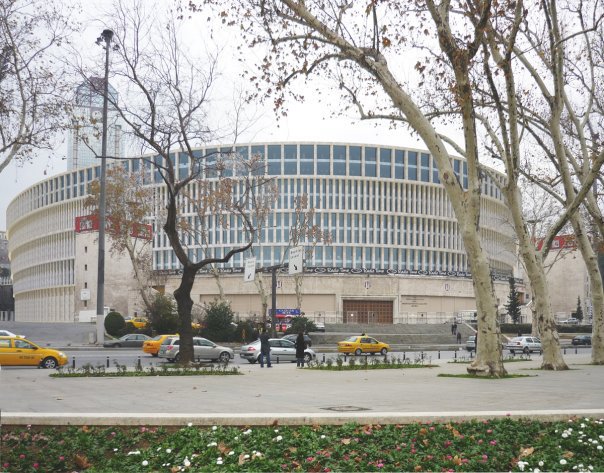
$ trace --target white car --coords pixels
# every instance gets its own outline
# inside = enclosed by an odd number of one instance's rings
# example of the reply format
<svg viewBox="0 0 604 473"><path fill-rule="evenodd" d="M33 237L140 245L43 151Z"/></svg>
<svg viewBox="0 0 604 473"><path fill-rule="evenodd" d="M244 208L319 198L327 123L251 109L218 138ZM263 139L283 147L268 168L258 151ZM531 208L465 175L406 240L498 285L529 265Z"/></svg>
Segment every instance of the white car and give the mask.
<svg viewBox="0 0 604 473"><path fill-rule="evenodd" d="M9 330L0 329L0 336L16 337L21 338L25 338L25 336L23 335L17 335L12 332L8 331Z"/></svg>
<svg viewBox="0 0 604 473"><path fill-rule="evenodd" d="M575 325L579 324L579 320L576 318L572 317L570 318L565 320L561 320L560 323L560 324L564 324Z"/></svg>
<svg viewBox="0 0 604 473"><path fill-rule="evenodd" d="M296 348L294 343L286 339L269 339L270 349L271 363L277 363L277 358L282 361L296 362ZM249 344L242 346L240 350L240 357L247 360L249 363L254 364L259 360L260 350L260 340L257 340ZM306 348L304 352L304 359L306 363L316 359L316 354L312 349Z"/></svg>
<svg viewBox="0 0 604 473"><path fill-rule="evenodd" d="M517 352L521 352L527 354L531 352L542 353L542 347L541 340L536 337L524 336L512 338L506 345L506 350L507 348L511 354L515 354Z"/></svg>
<svg viewBox="0 0 604 473"><path fill-rule="evenodd" d="M205 360L218 361L223 363L227 363L234 358L234 353L231 348L218 345L211 341L201 337L193 337L194 360ZM178 362L180 359L180 341L179 337L168 337L163 341L157 356L161 358L165 358L170 362Z"/></svg>

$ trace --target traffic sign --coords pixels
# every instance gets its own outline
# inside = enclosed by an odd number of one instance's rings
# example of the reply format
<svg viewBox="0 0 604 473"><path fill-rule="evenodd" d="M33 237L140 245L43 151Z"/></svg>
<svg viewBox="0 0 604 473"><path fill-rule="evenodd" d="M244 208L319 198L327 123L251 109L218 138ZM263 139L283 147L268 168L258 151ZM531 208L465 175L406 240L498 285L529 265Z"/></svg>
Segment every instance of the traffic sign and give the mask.
<svg viewBox="0 0 604 473"><path fill-rule="evenodd" d="M252 257L245 260L244 278L244 282L250 282L254 281L255 277L256 263L256 257Z"/></svg>
<svg viewBox="0 0 604 473"><path fill-rule="evenodd" d="M291 275L301 273L303 272L303 264L304 248L301 246L298 246L290 248L289 253L289 268L288 273Z"/></svg>

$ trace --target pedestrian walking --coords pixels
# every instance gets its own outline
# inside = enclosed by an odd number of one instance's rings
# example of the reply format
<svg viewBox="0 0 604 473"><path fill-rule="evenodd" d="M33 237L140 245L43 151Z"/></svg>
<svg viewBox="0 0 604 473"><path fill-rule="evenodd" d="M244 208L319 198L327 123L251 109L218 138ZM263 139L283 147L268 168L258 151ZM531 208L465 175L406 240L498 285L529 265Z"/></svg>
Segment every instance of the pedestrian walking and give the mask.
<svg viewBox="0 0 604 473"><path fill-rule="evenodd" d="M455 326L453 323L451 326L451 334L455 334Z"/></svg>
<svg viewBox="0 0 604 473"><path fill-rule="evenodd" d="M269 335L267 330L263 329L262 333L260 336L261 347L259 359L261 367L262 368L264 367L265 357L266 359L266 363L268 368L272 367L271 362L270 354L270 350Z"/></svg>
<svg viewBox="0 0 604 473"><path fill-rule="evenodd" d="M306 343L303 332L300 331L295 342L296 350L297 368L304 368L304 359L305 355Z"/></svg>
<svg viewBox="0 0 604 473"><path fill-rule="evenodd" d="M457 332L457 336L456 337L458 346L460 343L461 345L461 338L462 340L461 333L459 332Z"/></svg>
<svg viewBox="0 0 604 473"><path fill-rule="evenodd" d="M457 322L454 322L453 327L453 333L456 334L457 334L457 331L458 327Z"/></svg>

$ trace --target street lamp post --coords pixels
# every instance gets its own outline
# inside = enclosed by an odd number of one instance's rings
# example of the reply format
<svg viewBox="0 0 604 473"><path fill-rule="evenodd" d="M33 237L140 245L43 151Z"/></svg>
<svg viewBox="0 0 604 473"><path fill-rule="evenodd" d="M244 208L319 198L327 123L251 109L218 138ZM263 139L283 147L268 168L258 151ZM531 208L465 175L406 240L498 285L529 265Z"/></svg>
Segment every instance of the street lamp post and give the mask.
<svg viewBox="0 0 604 473"><path fill-rule="evenodd" d="M97 344L103 343L104 339L104 288L105 266L105 235L106 205L105 201L106 185L107 128L108 114L108 86L109 64L109 53L114 32L105 28L95 43L100 44L105 43L105 66L103 88L102 140L100 185L99 210L98 260L97 289L97 315L96 322Z"/></svg>

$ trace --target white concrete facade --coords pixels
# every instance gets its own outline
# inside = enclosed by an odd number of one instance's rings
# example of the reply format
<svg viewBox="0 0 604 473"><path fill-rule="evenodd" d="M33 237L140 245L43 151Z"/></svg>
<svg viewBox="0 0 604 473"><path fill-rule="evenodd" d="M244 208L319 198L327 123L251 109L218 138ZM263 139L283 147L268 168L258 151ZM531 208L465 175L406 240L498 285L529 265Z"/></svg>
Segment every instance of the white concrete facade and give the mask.
<svg viewBox="0 0 604 473"><path fill-rule="evenodd" d="M264 157L266 175L273 176L280 193L266 231L250 253L238 255L220 269L234 274L224 277L227 295L233 302L235 311L246 317L260 312L259 297L255 289L243 286L242 270L245 258L254 255L262 268L285 261L295 197L306 194L315 210L316 223L333 235L333 245L319 246L305 263L310 272L304 278L304 311L344 317L346 304L356 301L384 301L391 305L390 323L411 319L452 317L456 312L475 308L468 263L451 205L439 180L435 163L425 150L339 143L253 143L244 145L198 149L196 153L201 156L213 151L236 152L245 157L255 155ZM81 290L90 290L87 308L96 301L96 251L90 251L95 242L75 233L74 219L87 213L82 206L90 182L99 176L99 167L71 171L45 180L24 191L11 202L7 212L10 257L12 262L17 320L71 322L84 307ZM516 260L513 232L509 225L508 210L499 191L489 177L484 178L482 193L481 232L501 303L505 303L508 289L507 278L513 273ZM189 251L198 258L208 254L223 256L229 249L244 243L243 223L234 217L228 229L209 228L209 249L190 242ZM156 216L149 216L154 223L153 248L153 268L159 272L178 272L179 265ZM116 263L115 282L116 292L110 292L111 280L106 276L106 304L116 308L133 296L134 283L123 263ZM166 200L165 187L148 162L139 157L120 163L127 172L143 173L146 185L154 187L158 201ZM193 292L194 302L203 302L219 294L210 278L200 275ZM463 159L455 157L453 165L461 186L467 186L467 169ZM180 177L189 172L190 162L184 153L176 153L175 164ZM283 277L280 304L291 305L294 292ZM179 277L173 276L166 281L167 293L175 288ZM216 172L209 171L205 178L211 183L217 182ZM195 213L185 210L183 217L195 222ZM136 303L126 303L130 312Z"/></svg>

